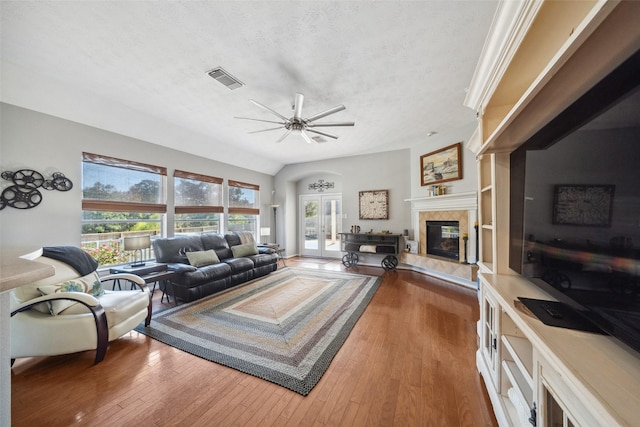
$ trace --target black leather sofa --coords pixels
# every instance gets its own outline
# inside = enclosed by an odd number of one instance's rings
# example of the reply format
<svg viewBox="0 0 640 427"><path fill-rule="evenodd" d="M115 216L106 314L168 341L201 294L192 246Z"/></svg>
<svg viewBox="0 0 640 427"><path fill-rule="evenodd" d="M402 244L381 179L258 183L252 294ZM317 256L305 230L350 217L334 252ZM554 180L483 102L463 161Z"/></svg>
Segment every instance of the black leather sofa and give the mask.
<svg viewBox="0 0 640 427"><path fill-rule="evenodd" d="M256 243L241 240L241 235L234 233L230 233L223 235L211 233L204 233L197 236L179 236L171 238L161 238L153 241L153 245L157 262L168 264L168 269L177 272L170 281L169 294L184 301L192 301L210 295L268 274L277 270L278 262L277 254L270 248L255 248L259 253L235 257L233 253L233 246L239 252ZM187 253L192 252L201 253L208 250L214 250L220 262L197 267L190 264Z"/></svg>

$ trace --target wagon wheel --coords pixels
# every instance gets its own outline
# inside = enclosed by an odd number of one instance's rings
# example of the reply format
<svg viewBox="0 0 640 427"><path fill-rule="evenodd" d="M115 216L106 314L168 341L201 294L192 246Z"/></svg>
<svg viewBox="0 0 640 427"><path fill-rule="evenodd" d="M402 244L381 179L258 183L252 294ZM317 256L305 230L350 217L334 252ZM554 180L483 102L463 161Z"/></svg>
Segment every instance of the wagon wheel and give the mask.
<svg viewBox="0 0 640 427"><path fill-rule="evenodd" d="M383 268L385 269L385 271L395 270L398 264L398 261L396 257L392 255L388 255L383 259L381 263Z"/></svg>
<svg viewBox="0 0 640 427"><path fill-rule="evenodd" d="M354 266L358 263L359 259L358 255L357 253L349 252L343 256L342 261L343 265L347 268Z"/></svg>
<svg viewBox="0 0 640 427"><path fill-rule="evenodd" d="M38 188L44 183L44 179L43 175L38 172L34 170L27 169L23 169L16 172L12 175L12 179L15 184L20 187L33 189Z"/></svg>
<svg viewBox="0 0 640 427"><path fill-rule="evenodd" d="M18 209L29 209L39 205L42 200L42 195L36 188L22 187L16 185L5 188L0 196L4 208L5 205Z"/></svg>
<svg viewBox="0 0 640 427"><path fill-rule="evenodd" d="M570 289L572 285L569 277L563 273L558 273L558 281L557 285L560 289L565 290Z"/></svg>
<svg viewBox="0 0 640 427"><path fill-rule="evenodd" d="M554 287L558 289L565 290L570 289L572 285L569 277L565 274L556 270L548 269L542 274L542 279L546 282L550 284Z"/></svg>

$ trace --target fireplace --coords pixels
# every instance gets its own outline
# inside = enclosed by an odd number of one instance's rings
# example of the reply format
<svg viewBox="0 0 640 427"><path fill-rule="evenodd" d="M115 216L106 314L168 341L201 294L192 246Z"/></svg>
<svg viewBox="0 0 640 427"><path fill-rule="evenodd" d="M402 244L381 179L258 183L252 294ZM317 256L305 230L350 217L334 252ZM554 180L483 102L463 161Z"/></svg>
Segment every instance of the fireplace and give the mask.
<svg viewBox="0 0 640 427"><path fill-rule="evenodd" d="M460 230L459 221L440 221L428 220L426 223L426 254L447 258L454 260L459 260L459 256L460 249L459 245L460 241Z"/></svg>

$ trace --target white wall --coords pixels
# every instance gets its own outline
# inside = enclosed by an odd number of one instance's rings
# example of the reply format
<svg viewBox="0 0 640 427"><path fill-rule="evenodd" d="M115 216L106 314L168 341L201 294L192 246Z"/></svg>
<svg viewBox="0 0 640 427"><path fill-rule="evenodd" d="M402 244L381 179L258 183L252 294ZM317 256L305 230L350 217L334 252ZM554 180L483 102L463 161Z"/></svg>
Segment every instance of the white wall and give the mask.
<svg viewBox="0 0 640 427"><path fill-rule="evenodd" d="M297 222L299 194L312 194L307 185L321 179L336 182L335 192L343 193L344 226L359 224L363 230L389 230L399 233L411 227L410 204L405 199L426 196L426 187L420 186L419 156L459 141L465 144L474 129L473 125L431 137L411 149L319 161L285 166L275 177L207 159L132 138L6 104L1 104L0 170L35 169L47 177L54 172L62 172L73 182L74 188L68 192L42 190L43 199L40 205L32 209L20 210L7 207L0 211L0 248L24 253L48 245L78 245L80 241L81 219L81 153L85 151L167 167L169 176L178 169L258 184L261 189L261 225L273 228L273 213L269 206L273 202L282 205L278 210L278 237L272 237L287 249L287 255L298 254L298 231ZM390 197L390 219L386 221L379 220L359 221L358 191L388 189ZM474 154L463 149L463 180L447 183L451 192L476 191L476 168ZM173 200L168 197L168 211L172 212ZM12 184L8 181L1 180L2 189ZM168 187L171 196L172 182L169 178ZM167 221L173 221L170 213Z"/></svg>
<svg viewBox="0 0 640 427"><path fill-rule="evenodd" d="M1 110L0 155L0 170L16 171L22 169L33 169L48 177L54 172L61 172L73 182L73 189L67 192L41 190L42 202L34 208L23 210L7 207L0 211L0 247L5 251L25 253L43 246L56 245L80 245L82 187L81 176L83 151L167 167L169 178L173 177L173 170L177 169L224 178L229 179L260 185L261 203L261 224L268 227L272 215L269 208L273 186L273 176L207 159L132 138L6 104L0 104ZM173 179L168 179L168 211L173 212L173 201L172 197ZM11 181L0 180L2 188L12 185ZM168 223L172 222L172 215L168 214Z"/></svg>
<svg viewBox="0 0 640 427"><path fill-rule="evenodd" d="M532 233L537 241L544 241L559 238L576 243L586 244L587 239L594 244L608 245L611 237L618 236L628 236L632 238L636 248L640 243L640 168L637 163L640 158L640 128L628 128L619 130L611 130L579 131L572 134L547 150L527 152L525 203L525 237ZM611 227L593 227L558 225L552 225L553 192L555 184L611 184L616 186L614 197Z"/></svg>
<svg viewBox="0 0 640 427"><path fill-rule="evenodd" d="M462 162L463 170L462 179L443 183L447 188L447 194L452 194L477 191L477 166L475 153L466 148L467 143L477 127L477 123L470 123L469 125L448 131L436 134L430 137L425 136L424 141L411 147L409 171L411 182L411 198L428 197L428 186L421 186L421 172L420 157L434 151L454 144L458 142L462 142Z"/></svg>
<svg viewBox="0 0 640 427"><path fill-rule="evenodd" d="M283 188L280 203L285 203L287 207L278 224L278 234L286 233L286 239L283 246L287 249L287 256L299 253L298 228L298 195L303 194L322 194L316 191L308 190L308 185L322 179L335 183L335 188L324 192L342 193L343 209L345 216L343 220L343 230L348 230L350 226L356 224L360 225L363 231L371 229L375 231L388 230L399 233L410 225L410 205L403 200L410 198L410 180L409 176L410 154L409 150L394 151L291 165L286 166L275 176L275 185L278 193ZM389 220L359 220L358 193L365 190L389 190Z"/></svg>

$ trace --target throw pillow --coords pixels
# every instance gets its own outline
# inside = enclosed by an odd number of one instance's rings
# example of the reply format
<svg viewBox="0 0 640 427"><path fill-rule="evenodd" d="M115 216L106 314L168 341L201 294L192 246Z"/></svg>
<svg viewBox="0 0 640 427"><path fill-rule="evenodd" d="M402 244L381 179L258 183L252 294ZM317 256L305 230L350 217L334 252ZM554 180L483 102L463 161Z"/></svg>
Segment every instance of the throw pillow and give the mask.
<svg viewBox="0 0 640 427"><path fill-rule="evenodd" d="M220 261L215 251L213 250L208 250L206 251L199 251L187 252L186 255L189 261L192 266L199 267L219 263Z"/></svg>
<svg viewBox="0 0 640 427"><path fill-rule="evenodd" d="M45 285L38 287L38 291L43 295L50 295L55 293L74 292L80 292L90 294L96 298L104 294L104 290L97 274L93 272L85 276L75 279L69 280L59 284L53 285ZM69 300L54 300L35 306L36 310L56 316L68 308L79 303L75 301Z"/></svg>
<svg viewBox="0 0 640 427"><path fill-rule="evenodd" d="M38 290L43 296L50 295L57 293L74 292L85 292L85 287L83 283L71 280L58 285L45 285L37 288ZM56 316L61 312L77 303L76 301L68 300L55 300L46 302L46 306L48 307L48 311L52 316Z"/></svg>
<svg viewBox="0 0 640 427"><path fill-rule="evenodd" d="M231 248L234 257L237 258L253 255L258 255L258 250L256 245L254 241L254 243L250 243L233 246Z"/></svg>

